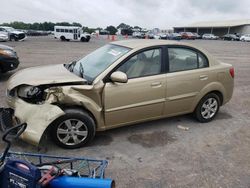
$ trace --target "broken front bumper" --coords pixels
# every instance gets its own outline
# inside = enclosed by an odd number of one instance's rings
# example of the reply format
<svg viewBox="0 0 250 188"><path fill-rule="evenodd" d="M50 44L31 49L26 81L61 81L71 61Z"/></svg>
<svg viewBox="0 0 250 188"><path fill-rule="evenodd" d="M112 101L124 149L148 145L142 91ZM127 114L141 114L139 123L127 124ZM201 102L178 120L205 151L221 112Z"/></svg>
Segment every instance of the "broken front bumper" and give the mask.
<svg viewBox="0 0 250 188"><path fill-rule="evenodd" d="M2 125L2 127L6 127L13 126L13 120L17 120L18 123L27 123L27 127L25 131L20 137L22 139L34 145L39 145L41 139L43 135L43 134L49 125L56 119L61 116L65 114L63 110L58 107L58 106L47 103L36 105L38 104L31 104L24 101L18 98L16 98L14 105L14 109L16 110L9 109L4 108L0 109L0 122ZM6 111L12 111L12 115L11 113L6 113Z"/></svg>

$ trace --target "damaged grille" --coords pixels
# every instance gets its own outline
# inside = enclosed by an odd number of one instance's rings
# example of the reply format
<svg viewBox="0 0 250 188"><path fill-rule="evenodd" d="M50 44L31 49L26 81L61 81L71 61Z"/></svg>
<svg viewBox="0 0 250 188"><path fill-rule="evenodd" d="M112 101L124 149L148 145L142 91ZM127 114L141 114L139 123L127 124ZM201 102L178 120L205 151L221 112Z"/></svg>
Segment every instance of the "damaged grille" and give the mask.
<svg viewBox="0 0 250 188"><path fill-rule="evenodd" d="M25 34L23 33L19 34L18 35L18 39L21 40L25 38Z"/></svg>
<svg viewBox="0 0 250 188"><path fill-rule="evenodd" d="M13 118L14 110L10 108L1 108L0 111L0 127L2 131L4 131L8 128L12 127L13 125Z"/></svg>

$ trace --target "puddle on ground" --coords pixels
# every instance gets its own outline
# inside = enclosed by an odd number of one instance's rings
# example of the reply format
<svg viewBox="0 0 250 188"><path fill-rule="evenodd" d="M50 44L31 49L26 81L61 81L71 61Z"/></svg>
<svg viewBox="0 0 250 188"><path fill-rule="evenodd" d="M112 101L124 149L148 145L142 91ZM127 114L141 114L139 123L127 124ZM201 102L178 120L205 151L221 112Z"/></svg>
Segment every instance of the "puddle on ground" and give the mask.
<svg viewBox="0 0 250 188"><path fill-rule="evenodd" d="M233 116L230 114L223 112L219 112L217 115L216 119L231 119Z"/></svg>
<svg viewBox="0 0 250 188"><path fill-rule="evenodd" d="M143 147L148 148L160 146L163 146L170 143L175 141L176 139L175 137L171 135L166 131L154 131L156 132L141 134L134 134L128 137L129 142L134 144L138 144L142 146Z"/></svg>
<svg viewBox="0 0 250 188"><path fill-rule="evenodd" d="M98 136L97 134L91 142L90 145L93 146L95 145L96 146L102 145L105 146L110 144L113 140L113 139L110 135L98 134Z"/></svg>

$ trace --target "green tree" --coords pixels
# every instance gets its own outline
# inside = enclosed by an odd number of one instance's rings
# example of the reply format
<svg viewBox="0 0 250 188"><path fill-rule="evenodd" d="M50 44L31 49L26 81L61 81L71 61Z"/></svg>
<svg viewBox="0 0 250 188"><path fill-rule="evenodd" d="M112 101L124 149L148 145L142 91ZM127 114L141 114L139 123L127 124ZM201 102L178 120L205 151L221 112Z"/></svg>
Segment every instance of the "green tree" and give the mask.
<svg viewBox="0 0 250 188"><path fill-rule="evenodd" d="M118 29L128 29L133 28L131 26L124 23L122 23L118 25L117 28Z"/></svg>
<svg viewBox="0 0 250 188"><path fill-rule="evenodd" d="M107 32L108 30L111 35L115 35L117 31L117 29L113 26L109 26L106 28Z"/></svg>

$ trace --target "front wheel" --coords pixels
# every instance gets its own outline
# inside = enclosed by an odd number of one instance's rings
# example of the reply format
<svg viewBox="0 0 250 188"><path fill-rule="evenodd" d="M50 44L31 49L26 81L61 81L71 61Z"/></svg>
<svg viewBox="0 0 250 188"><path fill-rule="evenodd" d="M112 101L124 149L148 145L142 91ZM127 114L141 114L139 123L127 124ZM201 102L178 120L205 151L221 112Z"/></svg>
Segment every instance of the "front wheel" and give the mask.
<svg viewBox="0 0 250 188"><path fill-rule="evenodd" d="M201 99L194 112L194 114L197 120L203 123L211 121L217 114L219 110L220 105L220 101L219 97L215 94L213 93L209 93L211 94L208 94Z"/></svg>
<svg viewBox="0 0 250 188"><path fill-rule="evenodd" d="M51 135L53 139L57 145L63 147L63 148L72 149L81 147L88 143L94 138L95 134L95 123L92 117L87 113L83 111L74 109L69 109L64 111L66 114L60 117L56 120L54 121L52 126Z"/></svg>

